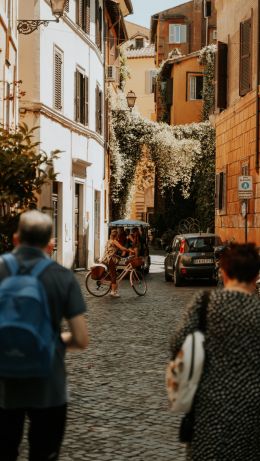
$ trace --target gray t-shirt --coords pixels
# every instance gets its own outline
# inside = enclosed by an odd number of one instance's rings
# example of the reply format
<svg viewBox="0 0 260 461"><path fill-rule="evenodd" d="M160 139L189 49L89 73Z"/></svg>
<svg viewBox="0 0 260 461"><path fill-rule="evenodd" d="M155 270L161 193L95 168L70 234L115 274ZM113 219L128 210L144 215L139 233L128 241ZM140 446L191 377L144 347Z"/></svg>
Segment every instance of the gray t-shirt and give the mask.
<svg viewBox="0 0 260 461"><path fill-rule="evenodd" d="M48 378L41 379L37 378L29 379L0 379L0 408L46 408L63 405L67 402L66 376L64 360L65 351L65 347L60 338L57 345L52 370ZM39 277L45 288L47 295L53 322L53 327L55 331L59 332L63 317L68 320L86 311L86 306L78 283L73 272L54 262ZM21 266L21 271L23 270L22 261L30 262L32 267L44 256L41 250L32 247L20 246L13 252ZM0 257L0 282L9 275L9 271L3 261Z"/></svg>

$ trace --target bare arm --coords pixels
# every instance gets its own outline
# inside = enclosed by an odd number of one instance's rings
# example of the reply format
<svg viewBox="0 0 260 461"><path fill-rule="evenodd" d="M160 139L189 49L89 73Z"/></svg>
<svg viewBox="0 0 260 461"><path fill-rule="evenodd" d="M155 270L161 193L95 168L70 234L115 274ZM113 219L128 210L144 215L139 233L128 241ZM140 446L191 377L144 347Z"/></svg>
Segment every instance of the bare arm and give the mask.
<svg viewBox="0 0 260 461"><path fill-rule="evenodd" d="M68 351L77 351L86 349L89 343L88 329L86 321L83 315L79 315L68 320L70 332L62 332L61 335L63 341L66 345Z"/></svg>
<svg viewBox="0 0 260 461"><path fill-rule="evenodd" d="M130 252L134 253L133 252L131 249L128 249L122 246L118 241L114 240L113 242L117 248L118 248L122 251Z"/></svg>

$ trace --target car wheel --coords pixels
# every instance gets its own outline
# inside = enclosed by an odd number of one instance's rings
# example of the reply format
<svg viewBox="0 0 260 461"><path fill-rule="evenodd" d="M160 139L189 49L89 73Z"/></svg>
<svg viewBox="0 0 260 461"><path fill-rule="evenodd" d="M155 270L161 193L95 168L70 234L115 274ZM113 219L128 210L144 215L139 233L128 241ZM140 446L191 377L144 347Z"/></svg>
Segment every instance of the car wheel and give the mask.
<svg viewBox="0 0 260 461"><path fill-rule="evenodd" d="M173 279L175 287L180 287L182 284L183 283L182 278L179 273L178 270L179 269L175 269L173 277Z"/></svg>
<svg viewBox="0 0 260 461"><path fill-rule="evenodd" d="M170 276L165 270L165 281L167 282L171 282L172 280L172 276Z"/></svg>

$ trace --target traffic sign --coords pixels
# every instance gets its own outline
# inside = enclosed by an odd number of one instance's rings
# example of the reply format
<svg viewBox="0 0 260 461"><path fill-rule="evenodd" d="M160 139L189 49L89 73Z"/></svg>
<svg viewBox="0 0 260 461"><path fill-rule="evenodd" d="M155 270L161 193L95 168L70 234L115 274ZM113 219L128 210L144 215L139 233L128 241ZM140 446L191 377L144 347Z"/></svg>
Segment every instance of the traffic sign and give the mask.
<svg viewBox="0 0 260 461"><path fill-rule="evenodd" d="M253 180L252 176L239 176L238 179L238 193L239 199L248 199L253 197Z"/></svg>

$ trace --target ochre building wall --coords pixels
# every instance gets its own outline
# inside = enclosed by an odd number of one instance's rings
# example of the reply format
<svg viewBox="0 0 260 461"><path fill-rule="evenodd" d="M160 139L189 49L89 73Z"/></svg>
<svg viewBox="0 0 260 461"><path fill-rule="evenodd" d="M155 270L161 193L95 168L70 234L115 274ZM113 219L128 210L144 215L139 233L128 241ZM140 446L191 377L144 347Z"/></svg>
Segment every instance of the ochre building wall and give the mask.
<svg viewBox="0 0 260 461"><path fill-rule="evenodd" d="M189 80L188 75L203 74L204 68L198 61L198 56L194 57L191 57L177 63L172 66L173 90L173 104L171 107L171 118L170 125L176 125L196 122L200 122L202 118L202 100L189 100Z"/></svg>

